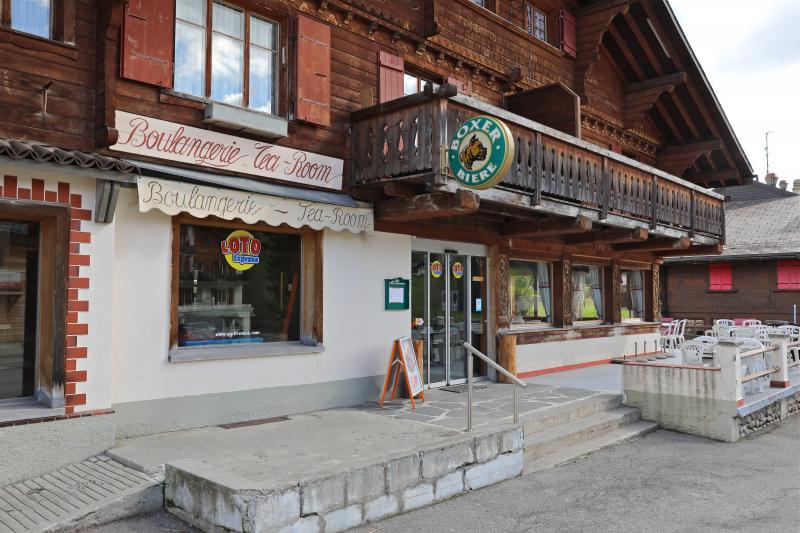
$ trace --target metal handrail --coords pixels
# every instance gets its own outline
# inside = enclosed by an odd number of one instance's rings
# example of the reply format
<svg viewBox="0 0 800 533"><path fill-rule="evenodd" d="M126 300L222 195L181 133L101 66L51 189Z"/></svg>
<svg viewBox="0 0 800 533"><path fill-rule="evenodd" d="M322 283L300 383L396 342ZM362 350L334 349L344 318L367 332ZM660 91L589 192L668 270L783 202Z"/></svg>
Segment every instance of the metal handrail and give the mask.
<svg viewBox="0 0 800 533"><path fill-rule="evenodd" d="M477 356L493 368L513 381L513 424L519 423L518 406L518 392L517 385L523 388L527 388L527 383L523 381L481 352L467 342L463 342L463 347L472 355ZM472 403L473 364L473 360L470 355L467 359L467 401L468 405L467 414L467 431L472 431Z"/></svg>

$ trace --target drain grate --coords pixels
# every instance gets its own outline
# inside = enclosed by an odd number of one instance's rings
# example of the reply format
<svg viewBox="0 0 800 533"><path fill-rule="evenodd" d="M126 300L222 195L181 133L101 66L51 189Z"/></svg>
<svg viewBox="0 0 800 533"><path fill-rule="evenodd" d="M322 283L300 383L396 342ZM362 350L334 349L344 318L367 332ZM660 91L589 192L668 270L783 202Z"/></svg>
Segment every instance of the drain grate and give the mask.
<svg viewBox="0 0 800 533"><path fill-rule="evenodd" d="M457 385L455 386L443 387L438 390L449 392L458 393L463 393L467 392L467 385ZM477 390L489 388L484 385L473 385L473 390Z"/></svg>
<svg viewBox="0 0 800 533"><path fill-rule="evenodd" d="M218 427L225 429L231 429L267 424L277 422L286 421L291 420L286 416L280 416L276 417L246 421L219 425Z"/></svg>

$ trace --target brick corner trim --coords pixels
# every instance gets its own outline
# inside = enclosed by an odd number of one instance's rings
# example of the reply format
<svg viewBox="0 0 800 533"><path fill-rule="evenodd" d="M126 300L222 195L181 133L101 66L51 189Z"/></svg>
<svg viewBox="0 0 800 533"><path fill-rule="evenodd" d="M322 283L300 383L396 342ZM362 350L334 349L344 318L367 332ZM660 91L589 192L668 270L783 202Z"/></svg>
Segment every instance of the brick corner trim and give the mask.
<svg viewBox="0 0 800 533"><path fill-rule="evenodd" d="M41 179L30 179L30 187L21 187L17 176L5 175L0 188L0 199L19 199L68 206L70 213L70 234L68 248L68 287L66 325L65 378L65 417L46 417L38 421L67 418L75 413L75 408L86 404L86 394L76 393L77 383L86 382L88 373L84 370L77 370L77 360L88 358L88 348L79 344L79 337L89 334L89 325L81 319L89 309L89 301L81 299L80 290L89 288L90 281L84 270L90 265L90 254L81 248L91 244L91 232L83 231L82 224L91 220L91 210L83 208L83 195L71 193L69 183L58 182L54 190L46 188L50 184ZM95 411L86 411L91 414Z"/></svg>

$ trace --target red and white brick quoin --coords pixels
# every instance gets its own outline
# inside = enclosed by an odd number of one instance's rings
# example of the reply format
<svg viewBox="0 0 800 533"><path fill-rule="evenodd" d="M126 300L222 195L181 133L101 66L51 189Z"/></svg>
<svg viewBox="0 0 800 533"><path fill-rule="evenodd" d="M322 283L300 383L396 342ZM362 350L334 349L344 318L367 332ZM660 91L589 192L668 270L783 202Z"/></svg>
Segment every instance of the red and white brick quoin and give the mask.
<svg viewBox="0 0 800 533"><path fill-rule="evenodd" d="M66 318L65 391L65 414L75 414L76 406L86 405L86 393L78 391L87 379L87 370L79 370L79 360L87 358L88 354L87 346L81 346L81 341L89 332L89 325L81 320L81 316L89 310L89 301L80 297L81 291L89 288L90 279L80 271L90 266L90 257L91 233L81 230L82 222L91 220L91 210L83 208L83 199L81 194L70 194L70 183L58 182L56 190L47 190L45 181L40 179L32 179L30 188L18 187L18 180L16 176L5 175L0 192L1 198L28 200L69 206L70 220L70 228L68 268L68 306Z"/></svg>

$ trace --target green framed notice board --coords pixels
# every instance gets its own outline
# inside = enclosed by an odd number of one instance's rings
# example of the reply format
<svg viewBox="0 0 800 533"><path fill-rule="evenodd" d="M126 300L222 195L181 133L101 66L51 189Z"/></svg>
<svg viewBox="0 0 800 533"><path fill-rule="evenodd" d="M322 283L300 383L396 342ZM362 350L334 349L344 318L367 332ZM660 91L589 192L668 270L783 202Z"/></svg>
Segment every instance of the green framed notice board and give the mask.
<svg viewBox="0 0 800 533"><path fill-rule="evenodd" d="M405 310L409 309L409 292L410 280L401 278L396 278L392 279L385 279L385 310Z"/></svg>

